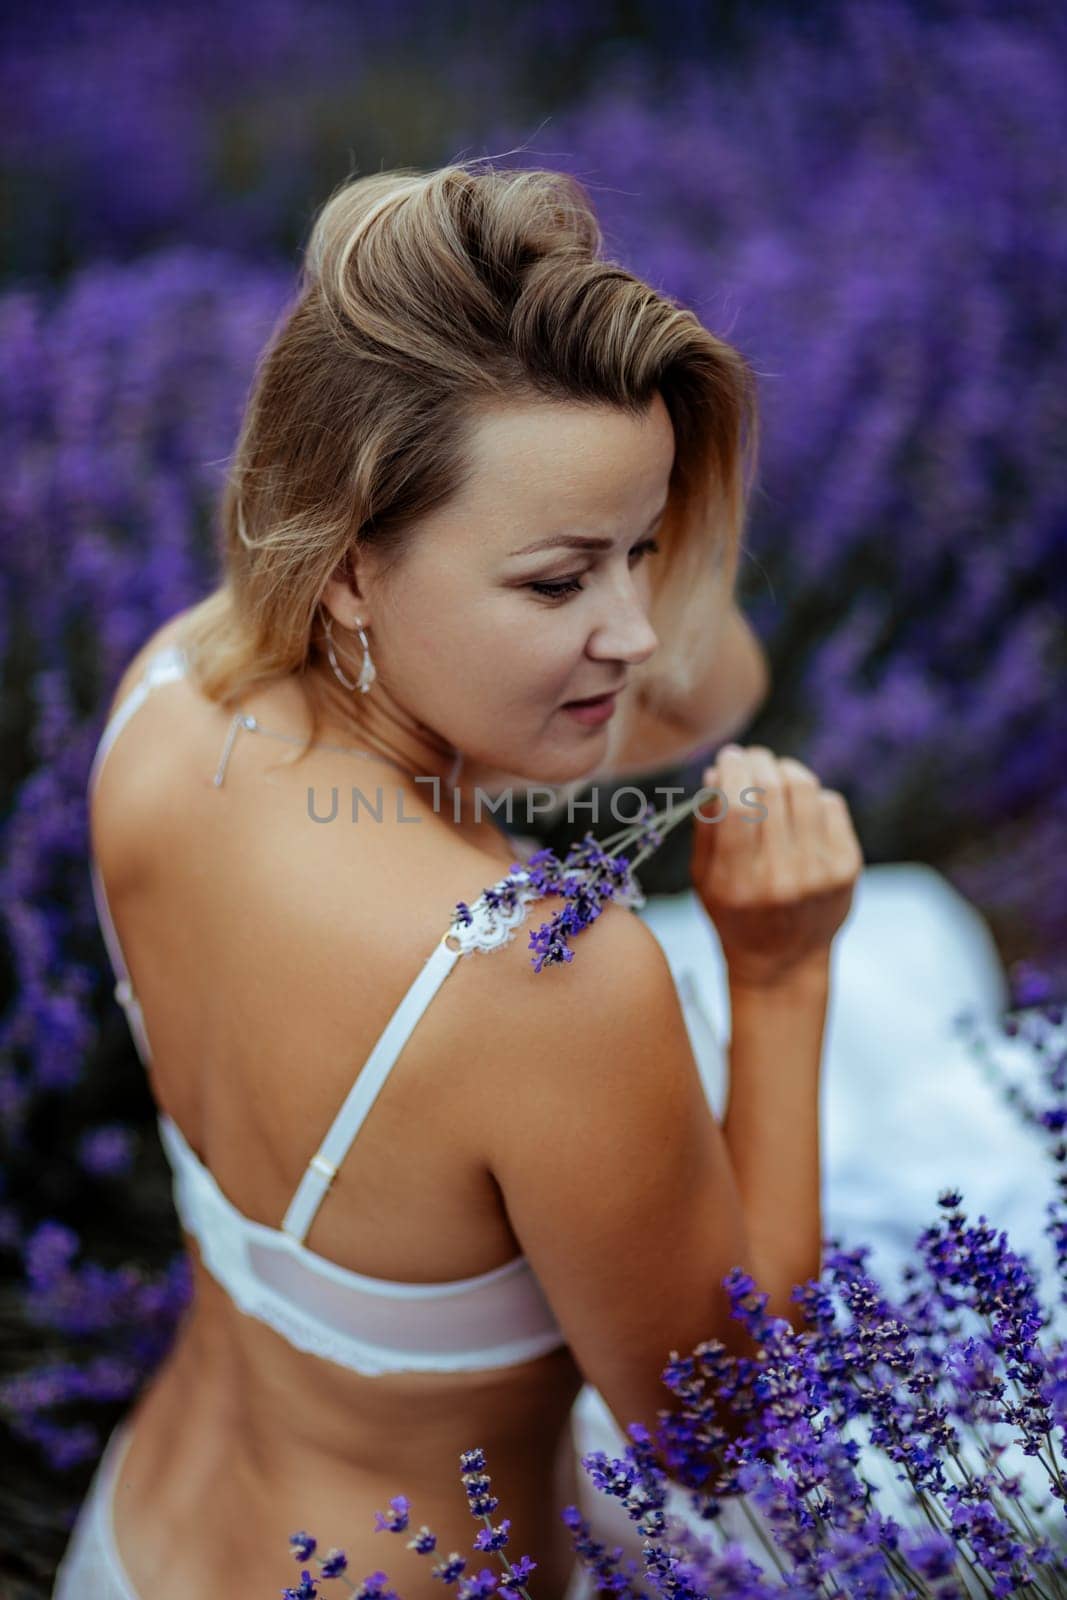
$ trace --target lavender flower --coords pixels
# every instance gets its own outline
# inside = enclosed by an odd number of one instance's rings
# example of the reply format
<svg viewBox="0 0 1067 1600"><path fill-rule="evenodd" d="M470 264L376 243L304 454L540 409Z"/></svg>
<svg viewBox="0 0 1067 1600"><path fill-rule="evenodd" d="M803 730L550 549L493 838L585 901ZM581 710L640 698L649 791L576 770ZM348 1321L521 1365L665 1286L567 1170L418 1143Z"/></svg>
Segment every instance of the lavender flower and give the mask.
<svg viewBox="0 0 1067 1600"><path fill-rule="evenodd" d="M431 1569L433 1575L449 1586L458 1584L457 1600L478 1600L499 1590L530 1600L524 1581L538 1564L525 1554L513 1563L501 1553L509 1542L510 1518L494 1528L488 1514L498 1503L492 1492L483 1449L473 1448L460 1454L461 1478L471 1514L485 1524L474 1538L474 1550L499 1555L504 1571L498 1574L488 1567L467 1575L467 1559L458 1552L451 1552ZM404 1532L410 1521L410 1501L403 1495L392 1498L388 1513L375 1512L375 1531ZM387 1574L377 1571L351 1590L360 1600L400 1600L387 1586ZM320 1579L347 1578L349 1563L343 1551L335 1548L318 1559ZM304 1530L290 1535L290 1547L297 1560L305 1560L316 1552L317 1540ZM406 1546L422 1556L436 1551L437 1536L424 1524ZM306 1571L303 1580L311 1581Z"/></svg>
<svg viewBox="0 0 1067 1600"><path fill-rule="evenodd" d="M498 909L512 910L521 891L523 897L563 896L565 906L529 937L534 971L572 961L574 953L568 942L593 924L609 901L635 908L646 900L633 870L659 846L668 833L693 813L707 793L701 789L685 803L656 811L646 802L636 822L601 843L590 833L571 845L563 862L548 848L535 852L525 864L514 862L508 876L481 893L472 911L463 901L457 904L457 918L467 927L478 913L491 918ZM636 844L638 853L631 860L621 852Z"/></svg>
<svg viewBox="0 0 1067 1600"><path fill-rule="evenodd" d="M515 1562L511 1568L503 1573L497 1581L498 1588L506 1593L513 1595L526 1595L525 1580L536 1568L536 1563L530 1557L523 1555Z"/></svg>
<svg viewBox="0 0 1067 1600"><path fill-rule="evenodd" d="M301 1582L297 1588L286 1588L283 1592L283 1600L315 1600L319 1593L318 1588L309 1571L305 1569L301 1574Z"/></svg>
<svg viewBox="0 0 1067 1600"><path fill-rule="evenodd" d="M388 1513L375 1512L375 1531L383 1531L400 1532L406 1530L409 1523L410 1503L405 1496L400 1495L391 1499Z"/></svg>
<svg viewBox="0 0 1067 1600"><path fill-rule="evenodd" d="M452 1552L449 1556L432 1568L433 1576L441 1579L443 1583L450 1585L456 1583L466 1567L466 1560L457 1552Z"/></svg>
<svg viewBox="0 0 1067 1600"><path fill-rule="evenodd" d="M510 1524L510 1519L504 1518L499 1526L495 1528L491 1525L479 1531L474 1540L475 1548L487 1551L496 1551L504 1548L508 1543Z"/></svg>
<svg viewBox="0 0 1067 1600"><path fill-rule="evenodd" d="M130 1129L120 1124L109 1124L87 1130L80 1138L78 1146L78 1158L85 1171L93 1176L110 1177L127 1174L131 1169L135 1145L135 1137Z"/></svg>

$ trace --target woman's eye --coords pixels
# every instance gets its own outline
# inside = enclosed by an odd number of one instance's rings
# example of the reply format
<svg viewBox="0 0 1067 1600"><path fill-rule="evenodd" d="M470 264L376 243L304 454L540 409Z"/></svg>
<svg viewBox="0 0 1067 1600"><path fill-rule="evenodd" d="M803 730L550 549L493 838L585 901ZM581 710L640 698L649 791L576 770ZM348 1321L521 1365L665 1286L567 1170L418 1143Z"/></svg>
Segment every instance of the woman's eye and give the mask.
<svg viewBox="0 0 1067 1600"><path fill-rule="evenodd" d="M579 592L583 586L577 577L551 581L532 582L527 586L533 591L550 599L558 599L575 592ZM656 538L649 538L636 545L631 552L631 557L640 559L646 555L658 552L660 547Z"/></svg>
<svg viewBox="0 0 1067 1600"><path fill-rule="evenodd" d="M570 578L551 582L532 582L527 586L537 593L553 598L572 592L578 592L581 588L581 583L576 579Z"/></svg>

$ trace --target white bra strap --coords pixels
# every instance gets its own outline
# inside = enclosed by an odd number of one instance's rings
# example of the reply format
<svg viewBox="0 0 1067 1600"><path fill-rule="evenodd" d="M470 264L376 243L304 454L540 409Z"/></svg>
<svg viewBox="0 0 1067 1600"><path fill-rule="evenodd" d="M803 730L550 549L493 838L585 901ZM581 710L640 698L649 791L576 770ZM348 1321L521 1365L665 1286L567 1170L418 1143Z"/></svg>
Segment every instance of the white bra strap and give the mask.
<svg viewBox="0 0 1067 1600"><path fill-rule="evenodd" d="M90 770L88 789L91 795L104 760L119 733L133 714L139 709L153 689L164 683L175 681L185 676L187 671L187 657L181 646L163 646L149 657L141 677L115 710L102 732Z"/></svg>
<svg viewBox="0 0 1067 1600"><path fill-rule="evenodd" d="M91 889L97 912L98 919L116 980L113 989L114 997L124 1009L139 1057L144 1065L150 1065L151 1053L140 1003L133 991L130 977L109 907L103 882L95 861L90 855L90 871Z"/></svg>
<svg viewBox="0 0 1067 1600"><path fill-rule="evenodd" d="M281 1224L281 1230L302 1241L338 1169L408 1038L461 953L446 945L447 933L432 953L390 1019L319 1148L306 1169Z"/></svg>
<svg viewBox="0 0 1067 1600"><path fill-rule="evenodd" d="M188 664L185 652L181 646L163 646L149 657L141 678L116 708L101 734L91 765L86 792L91 797L105 759L119 733L155 687L185 676ZM91 887L98 919L115 976L114 995L125 1011L139 1057L146 1066L150 1064L151 1052L140 1003L133 991L129 973L111 913L102 877L90 851L89 863Z"/></svg>

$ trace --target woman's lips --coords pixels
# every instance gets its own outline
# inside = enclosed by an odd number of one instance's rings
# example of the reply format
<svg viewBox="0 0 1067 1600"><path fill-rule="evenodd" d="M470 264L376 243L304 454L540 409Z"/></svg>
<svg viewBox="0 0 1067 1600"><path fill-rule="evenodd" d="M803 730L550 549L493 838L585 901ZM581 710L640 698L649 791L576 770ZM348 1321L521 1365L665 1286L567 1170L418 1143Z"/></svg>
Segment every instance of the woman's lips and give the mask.
<svg viewBox="0 0 1067 1600"><path fill-rule="evenodd" d="M560 708L584 725L596 725L609 719L614 713L617 696L613 693L592 700L566 703Z"/></svg>

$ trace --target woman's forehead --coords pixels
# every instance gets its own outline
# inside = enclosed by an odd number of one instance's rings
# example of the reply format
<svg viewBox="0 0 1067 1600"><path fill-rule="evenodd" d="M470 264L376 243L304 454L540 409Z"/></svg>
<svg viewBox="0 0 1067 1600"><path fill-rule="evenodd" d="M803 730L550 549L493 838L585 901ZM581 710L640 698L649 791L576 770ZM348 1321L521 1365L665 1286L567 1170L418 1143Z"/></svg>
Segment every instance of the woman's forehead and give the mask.
<svg viewBox="0 0 1067 1600"><path fill-rule="evenodd" d="M452 504L452 511L495 527L506 527L504 538L515 542L574 531L613 537L647 506L646 521L661 505L674 459L674 438L668 413L660 400L663 415L648 414L640 420L616 408L541 403L523 408L514 407L479 418L471 444L471 472Z"/></svg>

